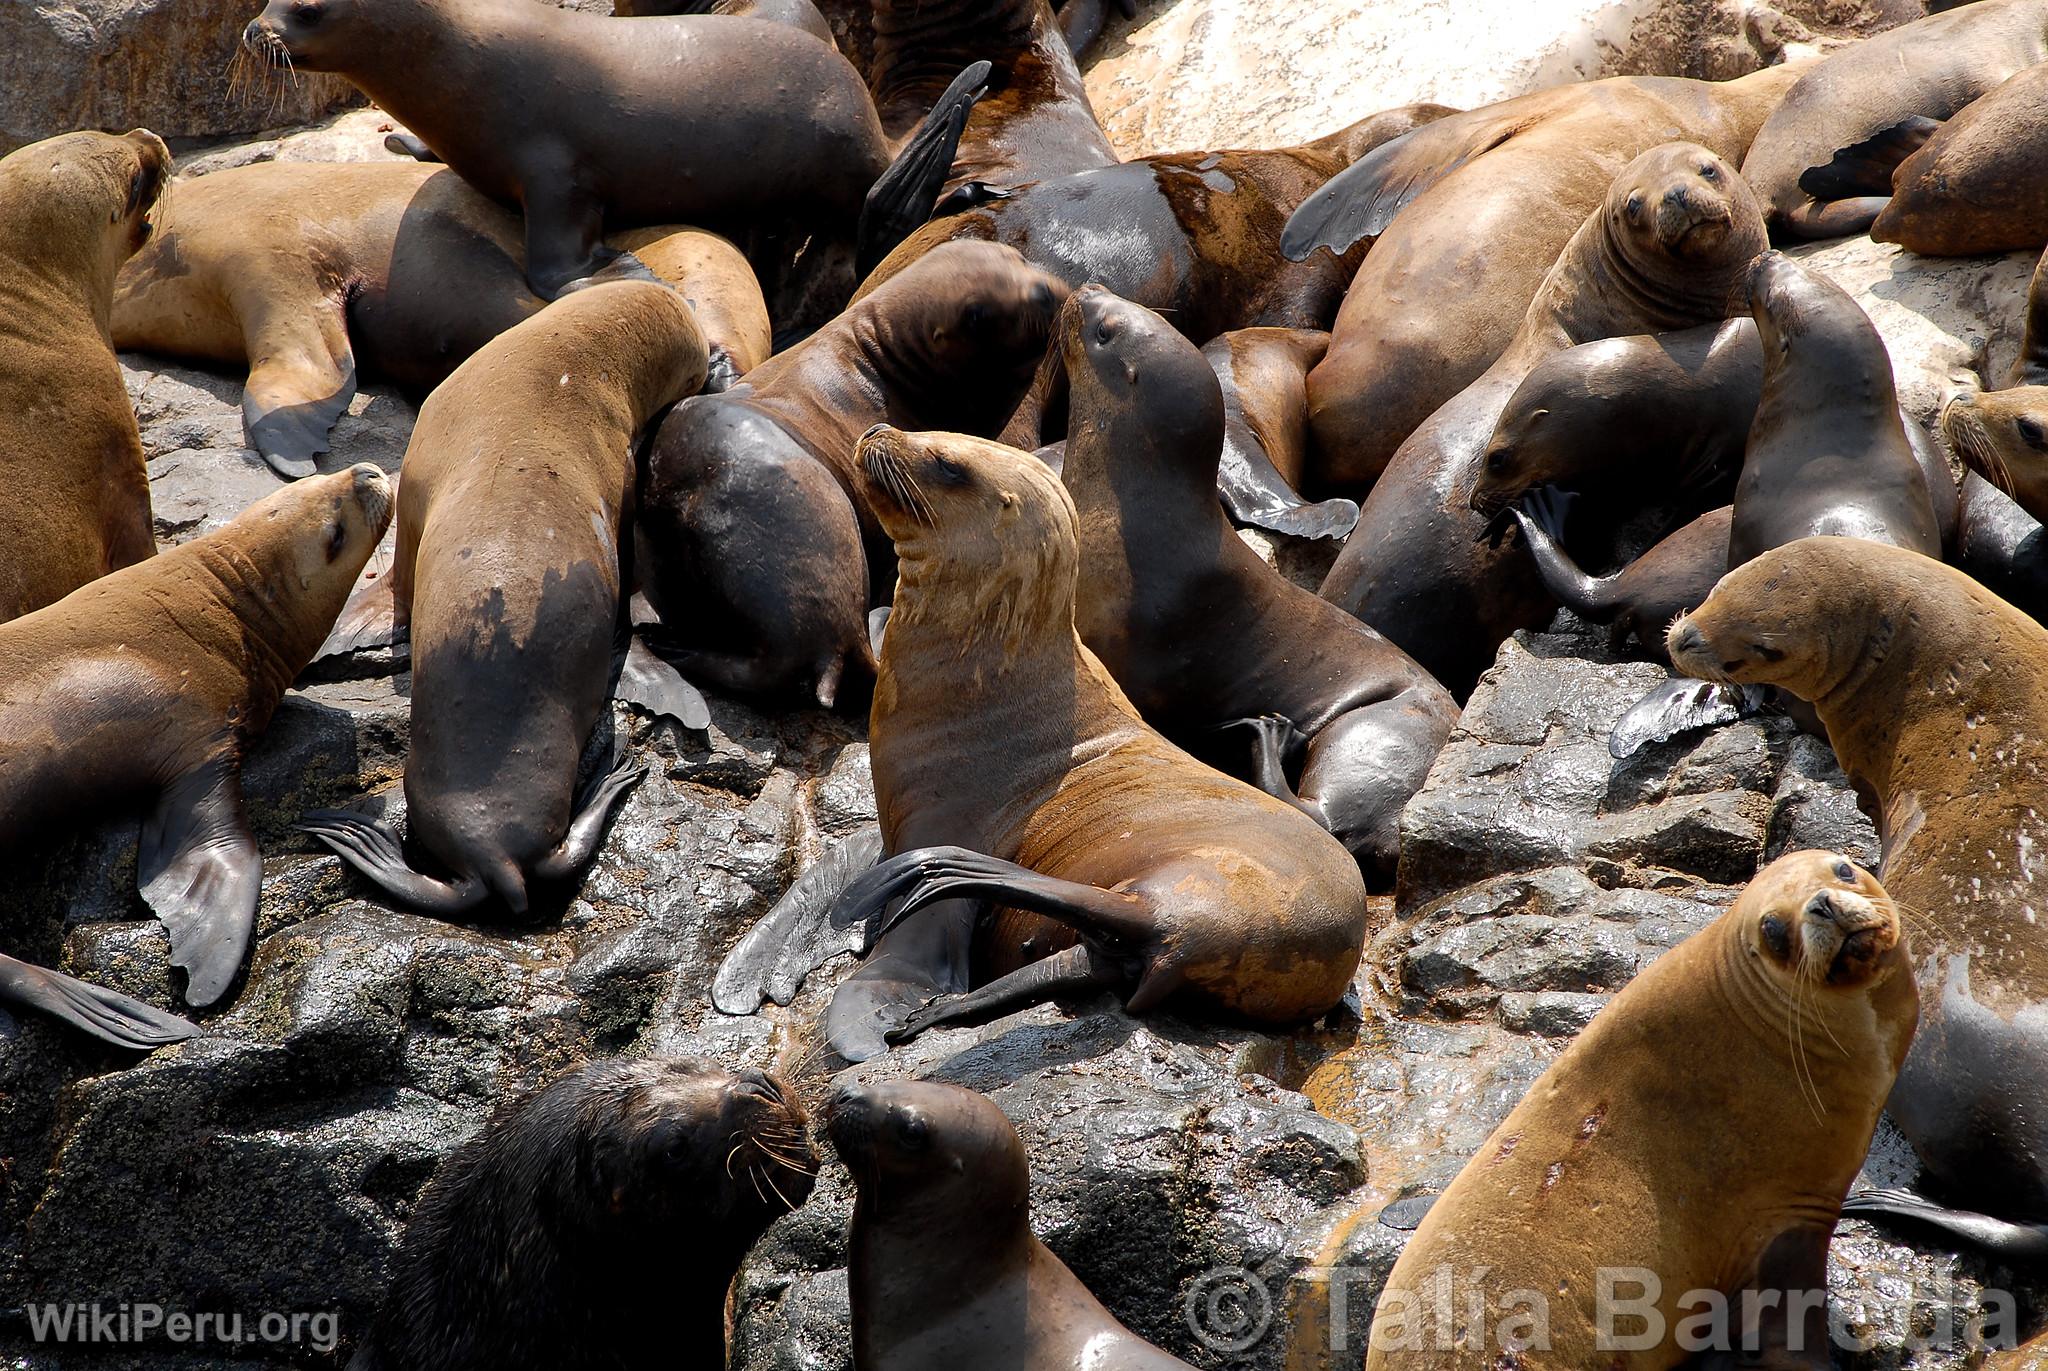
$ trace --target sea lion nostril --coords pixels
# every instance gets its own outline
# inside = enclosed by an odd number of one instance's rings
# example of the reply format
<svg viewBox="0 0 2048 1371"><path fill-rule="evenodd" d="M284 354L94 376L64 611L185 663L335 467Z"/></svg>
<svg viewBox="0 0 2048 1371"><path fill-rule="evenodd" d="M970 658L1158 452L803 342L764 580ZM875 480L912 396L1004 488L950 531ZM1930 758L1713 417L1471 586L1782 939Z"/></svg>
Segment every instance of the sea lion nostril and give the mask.
<svg viewBox="0 0 2048 1371"><path fill-rule="evenodd" d="M1668 645L1673 656L1689 655L1703 651L1706 645L1703 635L1697 627L1688 622L1678 629Z"/></svg>
<svg viewBox="0 0 2048 1371"><path fill-rule="evenodd" d="M1832 922L1839 922L1839 911L1830 893L1825 891L1816 893L1807 903L1806 914Z"/></svg>

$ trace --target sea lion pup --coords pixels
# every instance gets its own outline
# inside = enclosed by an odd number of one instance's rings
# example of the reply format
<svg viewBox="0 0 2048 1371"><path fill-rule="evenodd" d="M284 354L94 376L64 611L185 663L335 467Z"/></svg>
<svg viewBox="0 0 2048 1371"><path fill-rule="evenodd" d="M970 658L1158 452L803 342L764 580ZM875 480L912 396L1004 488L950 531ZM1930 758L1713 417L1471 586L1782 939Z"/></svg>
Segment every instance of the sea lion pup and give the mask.
<svg viewBox="0 0 2048 1371"><path fill-rule="evenodd" d="M1894 170L1939 124L2024 69L2048 59L2048 4L2041 0L1981 0L1949 12L1930 15L1841 48L1804 72L1758 131L1741 167L1763 204L1774 238L1817 239L1851 235L1868 229L1892 192Z"/></svg>
<svg viewBox="0 0 2048 1371"><path fill-rule="evenodd" d="M965 1087L926 1080L850 1084L835 1095L826 1112L831 1141L856 1182L856 1200L848 1235L853 1365L857 1371L950 1371L969 1366L995 1371L1043 1371L1085 1367L1092 1371L1188 1371L1188 1365L1140 1339L1119 1322L1030 1230L1030 1165L1014 1126L993 1101Z"/></svg>
<svg viewBox="0 0 2048 1371"><path fill-rule="evenodd" d="M594 857L611 810L645 771L621 764L580 797L575 786L579 758L605 704L622 601L621 523L633 496L635 438L657 412L700 387L707 366L705 344L684 299L663 285L614 281L577 292L502 334L465 362L424 404L406 453L390 586L398 614L411 627L412 728L404 785L410 835L453 875L446 880L412 869L386 827L344 810L310 812L300 824L389 894L410 905L442 915L469 910L493 895L516 917L527 913L529 880L571 877Z"/></svg>
<svg viewBox="0 0 2048 1371"><path fill-rule="evenodd" d="M606 230L672 221L850 237L867 201L877 216L914 204L918 222L928 213L937 180L919 161L935 147L912 137L896 166L860 77L831 44L785 24L716 14L617 19L517 0L271 0L242 34L246 49L275 67L330 72L348 79L479 191L524 213L526 279L546 300L601 272L639 274L638 263L602 242ZM958 126L941 116L929 129L947 149ZM678 136L678 130L715 130L716 137Z"/></svg>
<svg viewBox="0 0 2048 1371"><path fill-rule="evenodd" d="M1303 538L1343 538L1356 526L1357 503L1340 497L1311 503L1297 492L1309 459L1306 375L1328 350L1329 334L1317 329L1253 328L1229 331L1211 340L1202 350L1219 382L1224 405L1225 433L1217 487L1225 508L1237 523Z"/></svg>
<svg viewBox="0 0 2048 1371"><path fill-rule="evenodd" d="M358 365L421 398L485 343L540 310L545 302L526 285L520 220L448 170L406 163L261 163L176 181L175 215L123 269L115 287L112 332L116 347L250 367L243 400L245 432L265 461L287 479L307 475L355 393ZM713 380L722 388L769 355L771 328L761 290L743 254L730 242L706 231L670 226L617 232L608 238L685 294L713 352Z"/></svg>
<svg viewBox="0 0 2048 1371"><path fill-rule="evenodd" d="M688 675L737 694L806 697L830 708L846 681L871 682L874 666L865 623L871 602L886 595L894 553L857 474L853 448L861 433L879 421L993 435L1016 406L1039 361L1065 286L999 245L965 242L946 246L852 307L811 338L771 359L726 394L689 399L663 420L646 460L635 529L644 591L682 653L676 659Z"/></svg>
<svg viewBox="0 0 2048 1371"><path fill-rule="evenodd" d="M801 1106L786 1083L759 1071L728 1072L710 1061L678 1059L593 1062L496 1109L482 1130L445 1157L418 1201L394 1264L383 1308L351 1371L543 1371L656 1366L723 1367L726 1360L724 1304L739 1261L772 1221L808 1198L816 1167Z"/></svg>
<svg viewBox="0 0 2048 1371"><path fill-rule="evenodd" d="M1091 285L1069 298L1056 335L1070 385L1068 437L1060 476L1079 513L1080 576L1074 627L1148 723L1213 763L1225 754L1216 731L1249 724L1253 731L1250 780L1317 819L1357 858L1371 883L1390 888L1399 854L1399 812L1423 782L1458 716L1449 694L1403 653L1356 619L1279 575L1235 535L1216 499L1214 463L1222 445L1224 406L1203 354L1156 314ZM1296 742L1304 744L1297 789L1289 784L1284 761Z"/></svg>
<svg viewBox="0 0 2048 1371"><path fill-rule="evenodd" d="M1872 238L1928 255L1965 255L2041 247L2048 239L2048 194L2040 185L2048 166L2048 63L2026 68L1964 108L1899 165L1891 180L1891 197L1868 229Z"/></svg>
<svg viewBox="0 0 2048 1371"><path fill-rule="evenodd" d="M242 798L240 771L244 750L263 729L291 681L312 660L390 519L390 488L376 467L362 466L273 492L221 529L97 580L52 605L0 626L0 842L23 843L52 822L143 799L153 805L142 825L136 873L142 896L167 928L172 964L186 971L185 1001L202 1009L220 1000L237 976L251 936L261 883L261 859ZM0 958L0 1004L47 1012L112 1043L141 1048L192 1034L193 1026L134 1001L37 967Z"/></svg>
<svg viewBox="0 0 2048 1371"><path fill-rule="evenodd" d="M1942 1199L2025 1225L2010 1228L2016 1251L2039 1250L2048 1231L2048 1102L2041 1097L2048 1057L2040 1005L2048 995L2048 945L2036 913L2041 905L2040 854L2048 848L2048 631L1962 574L1916 552L1859 539L1818 536L1782 546L1729 573L1700 608L1674 622L1667 638L1674 665L1702 680L1776 686L1812 704L1846 773L1879 825L1887 887L1902 909L1915 911L1923 1010L1922 1030L1887 1107ZM1943 1211L1877 1199L1866 1212L1904 1212L1939 1223ZM1982 1244L1989 1219L1978 1218L1975 1232L1958 1219L1955 1230Z"/></svg>
<svg viewBox="0 0 2048 1371"><path fill-rule="evenodd" d="M0 159L0 454L5 454L9 495L0 505L0 542L11 551L0 562L0 622L58 601L76 588L155 553L147 472L137 425L109 338L109 312L117 270L149 238L170 167L170 155L158 136L140 128L120 137L83 131L28 145Z"/></svg>
<svg viewBox="0 0 2048 1371"><path fill-rule="evenodd" d="M825 1017L829 1045L852 1061L935 1025L976 1021L1059 997L1117 990L1134 1014L1171 1002L1185 1010L1271 1024L1295 1024L1327 1011L1345 992L1367 929L1365 890L1356 860L1319 824L1295 806L1200 764L1148 726L1074 630L1079 554L1075 506L1057 478L1030 454L957 434L907 434L880 426L859 443L868 499L897 543L899 569L893 612L884 631L870 729L871 760L887 858L843 891L830 916L839 928L869 920L871 956L838 989Z"/></svg>
<svg viewBox="0 0 2048 1371"><path fill-rule="evenodd" d="M1301 204L1282 237L1287 258L1306 258L1320 247L1343 253L1372 240L1333 324L1330 352L1309 376L1308 391L1316 464L1308 491L1362 498L1402 442L1437 409L1482 375L1513 338L1523 313L1568 242L1603 201L1620 165L1673 138L1699 142L1733 165L1796 72L1781 65L1721 84L1674 78L1629 77L1566 85L1439 120L1374 150Z"/></svg>
<svg viewBox="0 0 2048 1371"><path fill-rule="evenodd" d="M1678 1367L1696 1352L1747 1352L1741 1366L1829 1366L1826 1255L1839 1207L1865 1156L1883 1104L1913 1036L1918 1004L1897 909L1875 877L1833 852L1803 851L1784 856L1760 872L1729 911L1650 965L1620 991L1531 1088L1431 1208L1393 1268L1377 1306L1366 1364L1370 1371L1508 1366L1639 1369ZM1461 1289L1440 1301L1433 1293L1447 1277ZM1628 1347L1652 1308L1651 1334Z"/></svg>
<svg viewBox="0 0 2048 1371"><path fill-rule="evenodd" d="M1586 219L1545 280L1510 345L1480 379L1447 403L1405 441L1361 509L1360 520L1320 590L1409 653L1457 696L1468 692L1508 632L1542 622L1554 606L1539 583L1504 568L1520 552L1485 542L1489 521L1469 505L1496 422L1520 382L1541 359L1574 344L1617 335L1667 331L1724 319L1742 289L1748 265L1765 244L1762 224L1751 192L1721 158L1697 144L1671 142L1640 155L1614 180L1602 207Z"/></svg>

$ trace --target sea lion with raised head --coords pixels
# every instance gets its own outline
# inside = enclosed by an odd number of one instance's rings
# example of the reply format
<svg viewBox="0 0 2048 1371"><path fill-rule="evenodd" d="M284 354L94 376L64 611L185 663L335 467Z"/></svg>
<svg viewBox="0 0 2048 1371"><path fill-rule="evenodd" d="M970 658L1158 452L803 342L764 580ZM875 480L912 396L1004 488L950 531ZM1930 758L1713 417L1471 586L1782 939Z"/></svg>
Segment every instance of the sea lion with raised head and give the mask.
<svg viewBox="0 0 2048 1371"><path fill-rule="evenodd" d="M879 426L859 443L868 500L898 545L894 608L883 634L870 729L871 764L887 856L844 890L830 914L835 926L867 923L870 956L837 990L825 1018L828 1042L851 1061L940 1024L978 1021L1050 999L1115 990L1134 1014L1162 1006L1260 1023L1295 1024L1327 1011L1344 994L1368 929L1365 889L1356 860L1302 809L1201 764L1149 727L1074 629L1079 552L1075 506L1056 476L1031 454L957 434L909 434Z"/></svg>
<svg viewBox="0 0 2048 1371"><path fill-rule="evenodd" d="M1722 1365L1828 1367L1827 1252L1840 1203L1858 1171L1915 1028L1917 1001L1899 910L1875 877L1837 854L1805 850L1782 857L1758 874L1729 911L1639 972L1546 1070L1428 1212L1398 1259L1378 1301L1366 1363L1368 1371L1531 1366L1666 1371L1698 1353L1734 1355ZM1708 1323L1703 1293L1722 1298L1720 1324Z"/></svg>
<svg viewBox="0 0 2048 1371"><path fill-rule="evenodd" d="M1786 544L1730 572L1701 607L1673 622L1667 640L1673 664L1690 675L1717 682L1778 687L1811 704L1859 796L1878 822L1885 884L1902 909L1913 910L1923 1012L1920 1032L1887 1106L1939 1197L1958 1210L1982 1211L1971 1240L1985 1242L1985 1226L2003 1227L2018 1251L2041 1250L2048 1235L2048 1038L2041 1007L2048 994L2048 938L2042 921L2044 852L2048 852L2048 630L1953 569L1913 551L1859 538L1817 537ZM1896 1208L1938 1222L1934 1207L1903 1200ZM1888 1212L1883 1198L1865 1202L1868 1212Z"/></svg>
<svg viewBox="0 0 2048 1371"><path fill-rule="evenodd" d="M139 129L122 136L82 131L35 143L0 158L0 450L7 458L6 494L1 501L0 622L55 602L83 584L153 555L155 547L147 471L138 428L109 338L109 315L117 270L151 236L170 169L170 153L155 134Z"/></svg>
<svg viewBox="0 0 2048 1371"><path fill-rule="evenodd" d="M22 842L52 823L141 799L152 806L142 825L136 875L143 898L168 931L172 965L186 971L185 1002L203 1008L220 1001L238 976L254 927L263 867L241 791L242 759L298 673L312 660L391 518L390 488L376 467L362 466L276 491L212 533L94 581L53 604L0 627L0 839ZM191 1035L191 1025L124 997L27 964L0 958L0 1005L45 1011L109 1041L137 1048Z"/></svg>
<svg viewBox="0 0 2048 1371"><path fill-rule="evenodd" d="M1074 626L1147 722L1181 745L1219 765L1233 748L1217 731L1250 729L1252 746L1225 766L1318 819L1356 856L1369 881L1390 888L1399 854L1399 813L1421 785L1458 716L1449 694L1406 655L1344 611L1282 577L1235 535L1214 495L1224 426L1221 393L1201 352L1159 316L1095 286L1070 296L1056 333L1070 387L1068 435L1060 474L1079 515L1080 584ZM1299 750L1299 782L1290 782L1285 762Z"/></svg>
<svg viewBox="0 0 2048 1371"><path fill-rule="evenodd" d="M494 897L515 917L527 914L531 879L562 880L593 858L611 811L645 772L621 763L579 796L577 766L607 698L625 584L619 537L634 494L634 441L655 415L703 384L705 343L682 296L664 285L613 281L566 296L481 348L423 406L404 460L390 594L411 635L412 723L404 783L410 836L450 872L446 879L414 870L385 826L345 810L308 813L301 824L394 898L430 912L454 915Z"/></svg>

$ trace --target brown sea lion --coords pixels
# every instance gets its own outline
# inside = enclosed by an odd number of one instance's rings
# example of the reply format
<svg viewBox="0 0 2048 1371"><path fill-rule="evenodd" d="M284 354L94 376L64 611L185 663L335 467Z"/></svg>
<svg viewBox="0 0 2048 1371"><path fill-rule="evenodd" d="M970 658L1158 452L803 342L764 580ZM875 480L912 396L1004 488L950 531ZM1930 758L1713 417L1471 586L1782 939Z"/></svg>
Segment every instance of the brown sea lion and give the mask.
<svg viewBox="0 0 2048 1371"><path fill-rule="evenodd" d="M725 1301L739 1262L773 1219L805 1201L817 1164L807 1140L805 1114L788 1085L760 1071L729 1072L706 1060L681 1059L593 1062L496 1109L484 1128L445 1157L415 1206L394 1265L383 1310L351 1371L597 1371L601 1368L726 1365Z"/></svg>
<svg viewBox="0 0 2048 1371"><path fill-rule="evenodd" d="M1079 555L1075 506L1057 478L1030 454L960 435L913 435L878 426L859 445L869 500L897 543L899 573L870 720L871 760L887 858L846 888L830 915L838 927L869 921L871 956L838 988L825 1019L828 1042L851 1061L940 1024L978 1021L1057 997L1115 990L1135 1014L1165 1005L1268 1024L1295 1024L1327 1011L1345 992L1367 929L1365 890L1356 861L1323 827L1295 806L1200 764L1148 726L1074 629Z"/></svg>
<svg viewBox="0 0 2048 1371"><path fill-rule="evenodd" d="M1213 763L1235 750L1216 731L1252 728L1248 779L1319 820L1357 858L1370 883L1391 887L1399 852L1399 813L1426 777L1458 714L1447 691L1370 628L1274 571L1234 533L1216 499L1213 463L1222 446L1224 406L1202 353L1159 316L1095 286L1070 296L1056 334L1070 384L1068 437L1060 476L1079 513L1080 582L1074 627L1150 725ZM1283 758L1300 746L1299 784L1290 784Z"/></svg>
<svg viewBox="0 0 2048 1371"><path fill-rule="evenodd" d="M1960 395L1944 406L1939 425L1950 446L1978 475L2016 502L2035 521L2048 515L2048 253L2044 253L2032 277L2022 343L2002 390Z"/></svg>
<svg viewBox="0 0 2048 1371"><path fill-rule="evenodd" d="M803 695L830 707L848 678L864 684L874 672L865 624L870 603L885 598L895 556L882 524L866 500L853 452L860 434L879 421L989 435L1000 429L1034 374L1065 286L999 245L962 242L935 251L799 345L772 358L726 394L688 399L664 419L647 457L636 536L644 588L689 676L740 694Z"/></svg>
<svg viewBox="0 0 2048 1371"><path fill-rule="evenodd" d="M1868 230L1872 238L1928 255L1965 255L2040 248L2048 239L2048 91L2048 62L2025 68L1960 111L1899 165L1891 180L1891 196Z"/></svg>
<svg viewBox="0 0 2048 1371"><path fill-rule="evenodd" d="M412 163L261 163L176 181L175 212L150 244L124 267L115 287L112 332L116 347L250 367L242 405L249 442L287 478L310 474L334 424L355 394L358 365L421 398L485 343L540 310L545 302L526 284L519 218L472 188L452 171ZM770 325L760 288L743 254L727 240L703 231L672 226L618 231L608 238L685 294L714 353L713 380L728 385L770 354Z"/></svg>
<svg viewBox="0 0 2048 1371"><path fill-rule="evenodd" d="M1892 176L1901 158L1918 147L1937 125L2026 68L2048 59L2048 4L2042 0L1979 0L1950 12L1931 15L1843 47L1804 72L1756 134L1741 169L1761 200L1773 236L1814 240L1866 231L1892 192Z"/></svg>
<svg viewBox="0 0 2048 1371"><path fill-rule="evenodd" d="M1699 142L1733 166L1797 72L1792 67L1774 67L1733 81L1714 83L1662 77L1626 77L1562 86L1433 122L1361 159L1300 206L1281 241L1288 258L1306 257L1319 246L1341 253L1370 238L1374 245L1354 277L1334 324L1330 352L1309 376L1309 400L1317 466L1306 490L1361 498L1411 432L1490 367L1508 344L1552 265L1630 159L1674 138Z"/></svg>
<svg viewBox="0 0 2048 1371"><path fill-rule="evenodd" d="M86 583L155 552L147 472L138 429L109 339L109 313L117 270L151 236L171 157L157 135L138 129L124 136L78 132L28 145L0 159L0 454L5 454L8 492L0 507L0 622L53 603Z"/></svg>
<svg viewBox="0 0 2048 1371"><path fill-rule="evenodd" d="M495 896L514 917L528 913L530 880L568 878L593 858L612 809L645 771L620 764L581 797L576 792L577 765L605 703L624 589L619 540L634 491L634 440L655 414L701 386L706 366L705 343L682 296L663 285L614 281L567 296L482 347L423 405L404 460L391 594L411 634L412 724L404 782L409 833L452 874L447 880L410 868L388 828L344 810L310 812L301 825L395 898L431 912L452 915Z"/></svg>
<svg viewBox="0 0 2048 1371"><path fill-rule="evenodd" d="M640 17L683 14L715 14L781 23L801 30L827 43L836 43L832 28L812 0L613 0L614 17Z"/></svg>
<svg viewBox="0 0 2048 1371"><path fill-rule="evenodd" d="M1842 1198L1858 1172L1915 1027L1917 1000L1899 913L1876 878L1837 854L1805 850L1781 858L1759 873L1728 912L1651 964L1615 996L1529 1090L1431 1208L1396 1263L1376 1306L1367 1371L1530 1366L1656 1371L1692 1364L1829 1367L1827 1251Z"/></svg>
<svg viewBox="0 0 2048 1371"><path fill-rule="evenodd" d="M2007 1221L2015 1254L2048 1252L2048 1104L2048 1033L2041 1007L2048 994L2048 938L2042 918L2048 839L2048 631L1962 573L1912 551L1856 538L1818 537L1782 546L1729 573L1700 608L1674 622L1667 638L1672 661L1684 673L1719 682L1775 686L1811 703L1856 791L1878 821L1885 884L1902 909L1913 910L1923 1005L1921 1031L1887 1106L1942 1200L1980 1213L1975 1242L1992 1216ZM1938 1223L1946 1212L1909 1196L1862 1200L1859 1212L1900 1212Z"/></svg>
<svg viewBox="0 0 2048 1371"><path fill-rule="evenodd" d="M834 1095L826 1118L834 1147L854 1178L857 1193L848 1236L853 1365L863 1371L952 1371L969 1366L992 1371L1042 1371L1069 1367L1100 1371L1191 1371L1188 1365L1140 1339L1123 1326L1031 1231L1029 1162L1015 1128L996 1104L967 1087L927 1080L851 1084Z"/></svg>
<svg viewBox="0 0 2048 1371"><path fill-rule="evenodd" d="M1238 523L1303 538L1343 538L1356 526L1357 503L1339 498L1310 503L1297 493L1309 460L1306 375L1328 350L1329 334L1320 330L1263 327L1235 330L1218 335L1202 349L1219 383L1224 403L1225 433L1217 489L1232 518Z"/></svg>
<svg viewBox="0 0 2048 1371"><path fill-rule="evenodd" d="M1467 692L1509 632L1541 621L1554 607L1539 583L1501 569L1520 552L1486 544L1488 519L1470 507L1496 421L1522 379L1542 358L1575 344L1609 336L1673 330L1725 318L1740 295L1748 265L1765 244L1762 223L1751 192L1721 158L1697 144L1669 143L1639 156L1614 181L1603 206L1587 218L1546 278L1513 341L1481 378L1446 404L1405 442L1361 509L1360 520L1320 592L1376 628L1460 697Z"/></svg>
<svg viewBox="0 0 2048 1371"><path fill-rule="evenodd" d="M220 1001L239 973L254 925L263 867L241 793L241 759L298 673L311 661L390 519L387 481L375 467L364 465L275 492L217 531L96 580L52 605L0 626L0 837L22 844L53 822L140 800L153 806L142 825L136 875L141 894L168 931L172 964L188 973L183 998L198 1008ZM43 1010L111 1042L141 1048L192 1034L192 1026L130 999L12 959L0 959L0 1005Z"/></svg>

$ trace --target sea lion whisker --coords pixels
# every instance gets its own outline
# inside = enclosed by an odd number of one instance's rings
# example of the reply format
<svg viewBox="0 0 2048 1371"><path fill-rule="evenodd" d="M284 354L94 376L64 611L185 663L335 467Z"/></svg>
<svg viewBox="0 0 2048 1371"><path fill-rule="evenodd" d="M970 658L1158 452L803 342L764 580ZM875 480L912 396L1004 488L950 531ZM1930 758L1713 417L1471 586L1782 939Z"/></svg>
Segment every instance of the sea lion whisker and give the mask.
<svg viewBox="0 0 2048 1371"><path fill-rule="evenodd" d="M1817 1122L1821 1122L1825 1109L1805 1054L1803 1020L1800 1010L1798 977L1795 972L1793 991L1787 998L1788 1037L1792 1050L1795 1078L1800 1086L1802 1101L1807 1103Z"/></svg>
<svg viewBox="0 0 2048 1371"><path fill-rule="evenodd" d="M786 1210L794 1211L798 1206L790 1201L776 1184L772 1173L763 1168L755 1168L755 1176L760 1183L765 1183L781 1202Z"/></svg>

